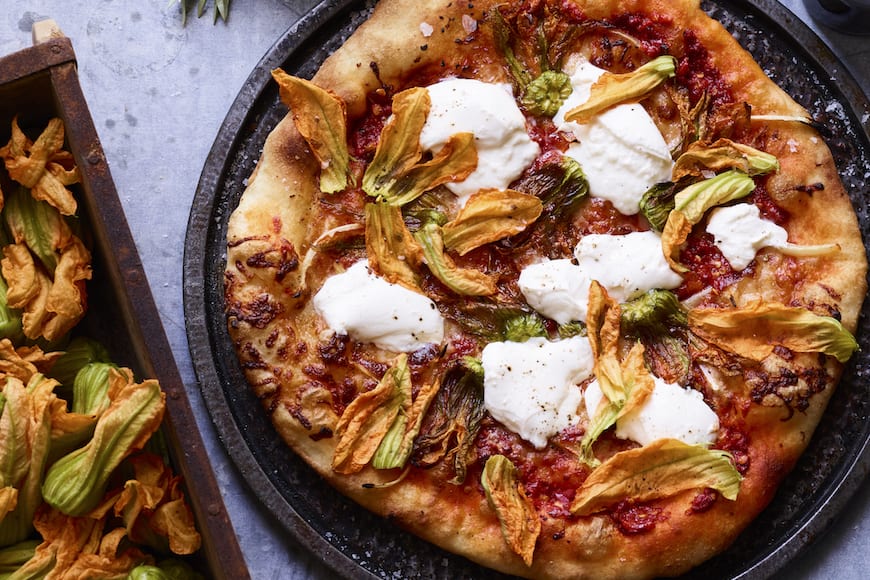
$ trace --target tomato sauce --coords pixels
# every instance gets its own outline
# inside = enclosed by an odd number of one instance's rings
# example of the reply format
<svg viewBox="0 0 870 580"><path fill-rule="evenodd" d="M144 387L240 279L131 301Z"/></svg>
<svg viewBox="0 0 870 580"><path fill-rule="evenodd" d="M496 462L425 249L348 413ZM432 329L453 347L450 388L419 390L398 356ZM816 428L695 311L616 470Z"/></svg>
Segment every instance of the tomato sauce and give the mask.
<svg viewBox="0 0 870 580"><path fill-rule="evenodd" d="M681 263L690 269L684 275L684 281L676 291L678 298L684 299L708 288L714 288L717 292L736 282L743 277L754 273L754 265L750 264L747 268L739 272L734 271L719 249L714 245L712 236L704 232L690 235L680 257Z"/></svg>
<svg viewBox="0 0 870 580"><path fill-rule="evenodd" d="M391 113L391 106L372 103L369 114L363 117L349 133L348 145L351 155L356 158L370 160L376 150L379 138L387 119Z"/></svg>
<svg viewBox="0 0 870 580"><path fill-rule="evenodd" d="M539 511L557 518L573 518L569 507L591 470L567 447L583 438L583 428L577 427L565 437L566 446L550 445L539 451L487 415L482 422L469 457L467 480L479 482L480 472L487 459L496 454L504 455L516 466L522 486ZM644 217L622 215L606 200L588 197L582 201L567 225L554 226L542 220L517 237L480 248L462 257L452 256L458 266L472 268L500 277L499 299L522 300L514 282L521 268L532 256L567 257L582 234L622 234L649 229ZM640 50L649 57L669 53L669 42L681 42L684 55L678 62L676 80L694 104L706 95L715 107L730 103L734 100L708 53L693 33L674 31L672 23L663 18L629 14L591 29L603 39L608 29L617 29L640 41ZM680 260L690 269L677 293L681 299L710 287L719 290L754 272L753 266L735 273L707 234L695 233L688 238ZM349 133L349 152L357 160L359 176L376 151L378 139L391 112L390 101L397 87L385 87L369 96L369 112L355 123ZM409 355L415 385L429 373L438 373L458 358L479 353L480 340L470 333L457 333L445 351L426 349ZM625 500L605 511L622 534L639 534L651 530L668 515L653 503L637 503ZM570 143L548 118L529 117L526 124L531 138L540 145L541 155L528 171L534 172L559 159ZM496 61L491 48L457 62L443 62L412 74L416 85L426 85L451 75L468 76ZM333 342L320 346L321 359L329 366L363 366L374 376L382 376L387 366L369 359L359 345ZM749 468L748 436L736 425L723 424L716 447L731 452L742 474ZM427 271L421 272L421 288L431 297L436 297L442 313L461 311L460 303L475 300L453 294ZM326 211L356 213L359 222L368 196L358 187L325 199ZM335 398L338 412L352 400L353 384L320 377L313 367L306 370L312 379L325 384ZM780 223L789 217L761 188L750 198L768 219ZM559 9L564 15L558 26L586 24L590 21L573 2L564 2ZM704 490L694 498L689 511L701 512L710 508L718 496L714 490ZM596 444L610 454L633 444L618 440L608 432ZM533 10L527 3L513 10Z"/></svg>
<svg viewBox="0 0 870 580"><path fill-rule="evenodd" d="M749 201L758 207L762 217L773 222L778 225L783 226L786 224L790 216L789 212L777 205L775 201L771 198L766 188L759 187L755 189L750 197Z"/></svg>
<svg viewBox="0 0 870 580"><path fill-rule="evenodd" d="M694 32L688 30L683 32L684 55L679 60L676 73L676 80L678 84L688 89L691 102L694 103L698 101L706 94L710 99L711 104L716 107L732 103L734 99L726 81L714 66L708 51L700 42Z"/></svg>
<svg viewBox="0 0 870 580"><path fill-rule="evenodd" d="M566 518L573 517L569 509L577 491L588 475L589 469L581 464L572 452L551 445L541 450L537 450L513 433L508 431L491 419L485 419L475 443L479 463L481 467L489 457L500 454L508 458L518 470L518 476L527 496L531 498L536 508L554 517Z"/></svg>
<svg viewBox="0 0 870 580"><path fill-rule="evenodd" d="M661 508L646 504L640 503L635 503L629 500L623 500L617 504L616 508L609 514L611 518L621 533L628 535L633 535L651 531L658 522L664 521L667 517Z"/></svg>

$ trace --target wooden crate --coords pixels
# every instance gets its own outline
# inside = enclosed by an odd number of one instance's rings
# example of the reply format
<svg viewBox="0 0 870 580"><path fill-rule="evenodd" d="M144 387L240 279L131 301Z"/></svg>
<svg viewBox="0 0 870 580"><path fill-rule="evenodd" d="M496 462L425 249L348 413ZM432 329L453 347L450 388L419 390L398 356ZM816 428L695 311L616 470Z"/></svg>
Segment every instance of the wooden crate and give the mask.
<svg viewBox="0 0 870 580"><path fill-rule="evenodd" d="M162 428L175 471L184 478L186 495L193 511L203 543L193 562L206 577L218 579L244 580L249 574L226 510L187 396L171 351L88 108L78 81L76 58L71 42L50 19L33 25L34 45L0 59L0 145L8 143L12 118L18 114L20 126L43 126L52 117L60 117L65 125L67 145L81 171L81 183L75 186L79 205L78 214L91 237L94 277L88 283L88 313L76 329L108 346L114 362L132 369L139 380L156 377L166 394L166 414Z"/></svg>

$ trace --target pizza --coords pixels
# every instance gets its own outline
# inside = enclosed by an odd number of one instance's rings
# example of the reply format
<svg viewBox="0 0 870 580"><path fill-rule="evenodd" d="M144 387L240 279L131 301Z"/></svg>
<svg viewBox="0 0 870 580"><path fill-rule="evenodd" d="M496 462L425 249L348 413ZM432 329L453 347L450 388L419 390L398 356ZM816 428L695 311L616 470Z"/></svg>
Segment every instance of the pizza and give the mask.
<svg viewBox="0 0 870 580"><path fill-rule="evenodd" d="M228 330L249 386L285 442L339 492L425 540L494 570L531 578L642 578L679 575L727 548L768 503L806 446L857 343L853 335L866 289L866 258L857 220L830 153L804 109L772 82L720 24L706 15L695 0L543 0L520 3L384 0L309 80L273 70L288 115L270 132L255 170L228 222L225 303Z"/></svg>

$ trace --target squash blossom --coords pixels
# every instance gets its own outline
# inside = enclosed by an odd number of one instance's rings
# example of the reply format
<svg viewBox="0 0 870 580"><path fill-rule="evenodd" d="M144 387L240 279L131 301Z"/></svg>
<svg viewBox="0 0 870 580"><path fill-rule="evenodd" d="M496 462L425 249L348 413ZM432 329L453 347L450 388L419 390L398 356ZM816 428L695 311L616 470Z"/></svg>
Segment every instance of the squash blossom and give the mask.
<svg viewBox="0 0 870 580"><path fill-rule="evenodd" d="M123 376L116 372L111 372L117 368L114 364L103 362L93 362L82 367L76 375L73 386L72 412L87 415L98 415L111 405L108 395L113 379L124 380Z"/></svg>
<svg viewBox="0 0 870 580"><path fill-rule="evenodd" d="M45 379L41 374L34 374L26 384L16 377L7 376L0 399L3 405L0 409L0 481L0 546L10 546L28 538L33 529L33 516L41 502L40 483L49 452L51 435L51 405L56 399L53 392L57 382Z"/></svg>
<svg viewBox="0 0 870 580"><path fill-rule="evenodd" d="M6 577L16 571L33 557L37 546L41 543L39 540L29 539L4 548L0 550L0 577Z"/></svg>
<svg viewBox="0 0 870 580"><path fill-rule="evenodd" d="M67 218L48 202L37 200L22 187L6 196L3 212L5 223L12 235L14 243L3 246L0 269L7 286L6 305L21 312L23 332L28 339L44 338L50 342L59 340L81 320L87 309L85 281L92 278L91 254L80 238L76 236Z"/></svg>
<svg viewBox="0 0 870 580"><path fill-rule="evenodd" d="M7 302L7 298L8 286L5 280L0 275L0 338L7 338L16 343L21 343L23 338L21 313L10 307Z"/></svg>
<svg viewBox="0 0 870 580"><path fill-rule="evenodd" d="M102 344L95 340L81 336L77 336L72 339L48 371L47 375L55 379L62 385L73 385L77 374L86 364L97 362L110 362L110 356L107 350Z"/></svg>
<svg viewBox="0 0 870 580"><path fill-rule="evenodd" d="M97 506L105 491L109 477L118 465L135 450L141 449L160 425L165 409L165 396L156 380L147 380L141 383L113 381L109 393L111 404L98 419L92 439L83 447L72 452L58 460L48 471L42 489L45 501L53 507L66 514L76 516L84 515Z"/></svg>

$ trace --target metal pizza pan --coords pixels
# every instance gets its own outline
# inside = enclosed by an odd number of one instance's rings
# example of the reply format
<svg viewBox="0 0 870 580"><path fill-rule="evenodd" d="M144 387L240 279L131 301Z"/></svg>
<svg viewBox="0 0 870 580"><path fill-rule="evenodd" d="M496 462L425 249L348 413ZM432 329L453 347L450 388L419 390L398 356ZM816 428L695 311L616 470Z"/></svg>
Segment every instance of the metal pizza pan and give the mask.
<svg viewBox="0 0 870 580"><path fill-rule="evenodd" d="M292 537L339 575L357 578L432 577L469 578L500 576L421 540L361 508L329 487L282 442L245 382L226 331L223 304L226 224L257 161L266 137L286 112L269 72L278 66L294 76L311 77L320 65L370 14L374 1L324 0L282 35L254 69L228 112L203 169L189 220L184 259L186 324L193 365L209 412L222 441L251 491ZM870 463L870 391L865 387L870 370L870 330L866 303L856 333L862 350L852 359L804 456L778 492L772 503L727 551L690 572L685 578L766 578L780 569L826 531L866 477ZM866 247L870 229L864 175L870 164L870 102L851 75L820 38L783 6L772 0L732 1L702 2L702 8L722 23L772 78L811 113L834 156L844 184L856 207Z"/></svg>

